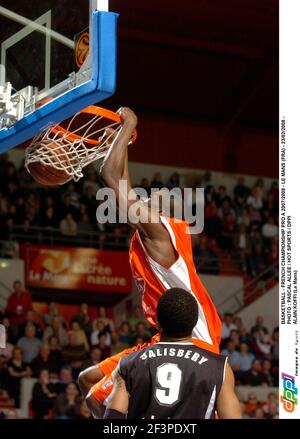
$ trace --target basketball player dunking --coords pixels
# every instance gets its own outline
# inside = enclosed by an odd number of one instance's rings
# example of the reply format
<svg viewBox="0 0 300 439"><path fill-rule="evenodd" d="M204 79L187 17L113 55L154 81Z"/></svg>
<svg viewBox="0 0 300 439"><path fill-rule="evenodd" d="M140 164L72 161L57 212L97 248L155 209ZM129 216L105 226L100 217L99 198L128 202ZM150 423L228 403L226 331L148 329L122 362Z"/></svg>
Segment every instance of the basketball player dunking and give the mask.
<svg viewBox="0 0 300 439"><path fill-rule="evenodd" d="M127 206L127 211L121 213L127 215L132 204L138 202L140 211L140 217L148 218L147 222L128 223L136 230L132 238L129 252L129 256L132 273L142 298L142 305L145 316L152 326L156 327L155 319L157 303L164 292L170 288L184 288L196 299L198 306L198 319L193 331L193 342L199 346L215 353L219 352L220 333L221 323L216 308L196 272L193 260L191 237L188 231L188 224L184 221L180 221L165 217L157 210L137 198L129 200L128 195L132 189L128 169L128 145L137 124L137 116L128 108L122 108L119 112L122 122L122 128L109 147L108 153L100 171L101 176L105 184L114 190L119 210L123 205ZM79 377L79 383L88 405L96 417L103 413L101 406L112 389L112 381L111 374L119 363L120 358L146 346L142 345L124 351L117 355L101 362L98 366L94 366L82 372ZM119 191L119 181L124 179L127 183L123 192ZM159 341L159 334L152 339L152 343Z"/></svg>
<svg viewBox="0 0 300 439"><path fill-rule="evenodd" d="M196 301L190 293L182 289L176 288L166 291L159 301L157 307L157 325L162 340L156 344L122 358L113 375L114 379L113 389L108 402L104 418L109 419L141 419L213 419L216 408L221 419L241 419L240 405L234 391L234 376L225 356L217 355L209 351L196 346L192 338L192 331L198 320L198 306Z"/></svg>

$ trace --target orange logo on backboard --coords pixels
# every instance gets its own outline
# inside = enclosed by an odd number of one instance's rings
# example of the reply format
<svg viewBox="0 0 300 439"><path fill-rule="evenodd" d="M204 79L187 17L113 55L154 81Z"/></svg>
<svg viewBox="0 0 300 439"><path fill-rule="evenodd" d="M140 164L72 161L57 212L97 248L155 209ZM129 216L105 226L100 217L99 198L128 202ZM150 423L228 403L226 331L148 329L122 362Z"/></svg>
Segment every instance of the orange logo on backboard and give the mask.
<svg viewBox="0 0 300 439"><path fill-rule="evenodd" d="M89 33L85 32L80 35L80 36L77 42L76 41L75 54L75 58L76 66L79 68L83 65L89 53Z"/></svg>

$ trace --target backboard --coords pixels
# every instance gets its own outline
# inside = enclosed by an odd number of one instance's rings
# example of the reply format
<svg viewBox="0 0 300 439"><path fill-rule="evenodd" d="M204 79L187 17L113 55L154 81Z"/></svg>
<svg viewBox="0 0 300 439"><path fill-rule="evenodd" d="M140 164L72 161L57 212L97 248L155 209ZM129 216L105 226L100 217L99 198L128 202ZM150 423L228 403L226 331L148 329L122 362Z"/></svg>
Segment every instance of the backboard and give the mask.
<svg viewBox="0 0 300 439"><path fill-rule="evenodd" d="M1 0L0 9L0 152L5 151L35 136L38 132L71 116L85 107L96 103L112 95L115 91L116 79L116 50L117 14L108 11L108 0L13 0Z"/></svg>

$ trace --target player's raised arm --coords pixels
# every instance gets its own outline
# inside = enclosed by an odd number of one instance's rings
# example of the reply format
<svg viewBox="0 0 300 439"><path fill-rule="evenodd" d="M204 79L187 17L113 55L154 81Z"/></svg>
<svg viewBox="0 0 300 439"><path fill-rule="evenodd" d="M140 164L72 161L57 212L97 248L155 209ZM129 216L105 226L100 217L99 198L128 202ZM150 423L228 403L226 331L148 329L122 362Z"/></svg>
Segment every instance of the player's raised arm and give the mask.
<svg viewBox="0 0 300 439"><path fill-rule="evenodd" d="M128 199L129 193L133 194L128 168L128 147L133 132L137 125L137 118L133 111L126 107L119 110L122 122L122 128L110 145L109 150L100 170L100 175L106 186L114 190L118 208L122 210L122 206L126 206L127 211L121 213L128 215L131 206L135 203L139 203L138 209L139 217L144 219L137 222L130 221L129 215L128 217L128 224L138 230L145 246L151 256L162 264L170 265L176 261L176 254L167 231L160 221L160 216L157 210L149 208L148 205L138 200L138 196L134 196ZM120 190L119 184L120 180L126 181L125 188Z"/></svg>
<svg viewBox="0 0 300 439"><path fill-rule="evenodd" d="M113 389L108 401L106 408L105 414L104 415L104 419L124 419L127 415L129 403L129 396L127 392L126 385L124 380L118 372L117 369L113 375L114 381Z"/></svg>
<svg viewBox="0 0 300 439"><path fill-rule="evenodd" d="M227 364L226 366L224 383L223 384L220 392L217 399L217 410L218 414L221 419L240 419L242 418L241 414L240 405L239 401L235 393L234 387L235 381L233 373L231 367Z"/></svg>

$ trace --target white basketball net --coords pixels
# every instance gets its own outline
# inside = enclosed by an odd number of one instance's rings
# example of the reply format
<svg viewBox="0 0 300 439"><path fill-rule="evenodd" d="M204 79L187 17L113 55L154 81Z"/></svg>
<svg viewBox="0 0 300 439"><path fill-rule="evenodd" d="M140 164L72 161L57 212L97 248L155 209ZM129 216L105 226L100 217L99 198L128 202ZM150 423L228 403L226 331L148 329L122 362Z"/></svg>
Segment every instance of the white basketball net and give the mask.
<svg viewBox="0 0 300 439"><path fill-rule="evenodd" d="M103 120L107 118L97 115L91 115L91 120L78 128L78 119L75 130L71 128L74 127L76 120L81 114L79 111L71 120L66 128L62 128L58 125L50 128L46 131L36 136L26 151L25 166L29 172L29 165L35 163L41 163L47 166L53 167L59 171L64 171L71 178L76 181L83 177L82 170L91 163L106 156L111 143L121 128L120 124L112 121L103 127ZM71 135L80 133L80 138L76 139ZM97 146L88 142L97 140ZM102 127L98 127L102 120Z"/></svg>

